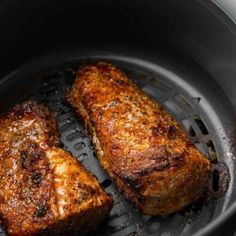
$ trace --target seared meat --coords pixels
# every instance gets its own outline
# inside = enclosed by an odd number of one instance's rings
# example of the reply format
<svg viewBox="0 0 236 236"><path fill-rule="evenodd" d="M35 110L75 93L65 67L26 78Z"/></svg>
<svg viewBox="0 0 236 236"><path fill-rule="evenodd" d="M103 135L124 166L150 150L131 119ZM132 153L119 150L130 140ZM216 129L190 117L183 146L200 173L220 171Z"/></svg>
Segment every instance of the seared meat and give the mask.
<svg viewBox="0 0 236 236"><path fill-rule="evenodd" d="M30 101L24 103L20 105L17 105L10 110L6 116L0 116L0 148L1 152L0 155L8 150L18 149L22 146L29 140L34 141L42 147L53 146L58 146L60 142L59 139L60 137L55 119L45 106L37 104L36 102Z"/></svg>
<svg viewBox="0 0 236 236"><path fill-rule="evenodd" d="M197 149L188 138L184 130L160 105L145 94L133 83L130 81L124 73L115 67L109 64L100 62L94 65L83 66L77 73L76 79L71 89L66 96L68 101L75 110L78 115L81 116L90 129L98 157L103 167L107 171L122 193L141 210L144 214L155 215L167 214L175 212L183 208L198 198L201 194L206 186L210 171L210 163Z"/></svg>
<svg viewBox="0 0 236 236"><path fill-rule="evenodd" d="M52 226L60 235L65 234L71 231L79 233L79 235L86 233L91 229L95 229L98 224L103 220L110 210L112 206L112 198L106 194L100 186L97 180L72 156L67 152L59 148L52 148L47 151L46 155L53 170L54 183L57 199L57 205L60 218L59 216L60 221L55 223L56 227Z"/></svg>
<svg viewBox="0 0 236 236"><path fill-rule="evenodd" d="M95 228L110 210L112 203L111 198L102 190L97 181L90 173L83 168L81 164L77 161L68 153L57 147L59 144L59 135L55 120L49 112L47 108L34 102L27 102L20 105L16 105L7 115L0 117L0 214L1 224L9 235L32 235L36 234L45 235L64 235L69 232L77 232L81 235Z"/></svg>

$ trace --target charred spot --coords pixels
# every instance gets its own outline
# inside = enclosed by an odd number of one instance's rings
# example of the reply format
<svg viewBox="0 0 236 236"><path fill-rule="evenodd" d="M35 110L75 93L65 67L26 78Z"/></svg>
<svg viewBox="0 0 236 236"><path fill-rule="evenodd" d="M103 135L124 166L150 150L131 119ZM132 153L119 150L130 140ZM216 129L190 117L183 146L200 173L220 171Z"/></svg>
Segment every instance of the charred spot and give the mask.
<svg viewBox="0 0 236 236"><path fill-rule="evenodd" d="M46 204L43 202L39 204L35 212L35 217L40 218L44 217L47 213L48 212L48 208Z"/></svg>
<svg viewBox="0 0 236 236"><path fill-rule="evenodd" d="M139 175L144 176L151 172L151 171L155 169L156 168L147 168L143 169L139 171L138 172Z"/></svg>
<svg viewBox="0 0 236 236"><path fill-rule="evenodd" d="M39 138L39 133L37 131L33 131L32 135L33 133L33 137L34 136L37 138Z"/></svg>
<svg viewBox="0 0 236 236"><path fill-rule="evenodd" d="M24 150L23 152L22 150L21 155L21 165L22 169L26 169L27 167L27 156Z"/></svg>
<svg viewBox="0 0 236 236"><path fill-rule="evenodd" d="M166 134L168 135L170 128L170 126L169 125L164 123L165 122L161 122L155 126L151 127L151 131L153 136L165 135Z"/></svg>
<svg viewBox="0 0 236 236"><path fill-rule="evenodd" d="M120 99L116 98L114 98L114 99L110 101L107 105L108 108L116 107L116 105L120 103Z"/></svg>
<svg viewBox="0 0 236 236"><path fill-rule="evenodd" d="M37 172L33 174L31 179L33 184L38 185L42 182L43 177L41 173L39 172Z"/></svg>
<svg viewBox="0 0 236 236"><path fill-rule="evenodd" d="M168 159L169 159L170 168L171 167L179 167L183 165L184 163L184 153L180 154L176 154L170 155Z"/></svg>
<svg viewBox="0 0 236 236"><path fill-rule="evenodd" d="M141 185L136 182L138 181L128 175L123 175L122 178L128 186L134 190L135 191L139 191L141 187Z"/></svg>
<svg viewBox="0 0 236 236"><path fill-rule="evenodd" d="M79 197L74 199L75 203L79 204L85 201L95 194L96 194L95 190L92 187L85 184L83 184L79 183L75 185L73 189L75 192L79 193L78 195Z"/></svg>
<svg viewBox="0 0 236 236"><path fill-rule="evenodd" d="M147 167L140 170L137 170L139 171L135 173L139 174L142 177L156 170L159 170L160 171L165 169L169 167L170 167L170 162L169 164L168 158L165 154L164 156L159 156L155 158L155 164L153 165L151 165Z"/></svg>
<svg viewBox="0 0 236 236"><path fill-rule="evenodd" d="M87 193L91 195L95 194L95 190L90 186L86 184L82 184L80 183L77 185L78 189L82 190Z"/></svg>
<svg viewBox="0 0 236 236"><path fill-rule="evenodd" d="M33 143L29 143L28 146L28 148L32 149L36 149L37 148L37 144L32 142Z"/></svg>
<svg viewBox="0 0 236 236"><path fill-rule="evenodd" d="M155 166L151 168L150 167L151 171L154 167L155 170L162 170L168 167L169 167L169 163L168 159L166 155L165 155L161 157L158 157L156 162Z"/></svg>
<svg viewBox="0 0 236 236"><path fill-rule="evenodd" d="M38 161L36 160L42 159L40 158L44 155L43 154L41 151L37 150L35 151L32 153L31 153L30 157L33 162Z"/></svg>
<svg viewBox="0 0 236 236"><path fill-rule="evenodd" d="M80 191L79 197L75 199L75 203L78 204L80 204L86 200L90 197L90 194L86 192L82 191L81 193Z"/></svg>
<svg viewBox="0 0 236 236"><path fill-rule="evenodd" d="M157 126L153 126L155 127L151 127L151 128L152 135L156 135L154 136L159 135L159 127Z"/></svg>
<svg viewBox="0 0 236 236"><path fill-rule="evenodd" d="M21 151L21 163L22 169L25 169L33 166L33 164L40 160L43 154L41 151L37 150L33 150L27 149L29 150L25 150Z"/></svg>
<svg viewBox="0 0 236 236"><path fill-rule="evenodd" d="M178 129L174 126L173 125L169 127L168 134L168 138L172 139L176 138L176 137L178 133Z"/></svg>
<svg viewBox="0 0 236 236"><path fill-rule="evenodd" d="M179 167L183 165L184 163L184 154L168 154L168 152L155 156L150 158L149 160L151 160L155 161L155 163L142 168L137 170L134 172L133 173L140 176L141 177L145 176L153 172L154 171L162 171L172 167Z"/></svg>

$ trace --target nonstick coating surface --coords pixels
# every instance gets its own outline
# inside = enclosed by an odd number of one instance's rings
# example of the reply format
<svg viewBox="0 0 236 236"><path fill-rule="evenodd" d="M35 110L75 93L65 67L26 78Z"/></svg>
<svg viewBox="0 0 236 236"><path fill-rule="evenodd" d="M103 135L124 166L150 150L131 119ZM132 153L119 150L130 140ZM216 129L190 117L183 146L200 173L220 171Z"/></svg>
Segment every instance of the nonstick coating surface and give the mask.
<svg viewBox="0 0 236 236"><path fill-rule="evenodd" d="M217 85L212 78L194 66L180 60L151 59L140 54L130 55L118 53L102 52L91 52L88 51L74 55L68 53L57 55L53 55L40 59L17 70L0 81L0 108L5 111L15 104L29 99L33 99L46 104L56 117L61 134L61 140L65 150L72 152L74 156L78 158L87 169L94 173L106 191L112 194L114 199L114 205L109 216L93 235L111 235L115 236L132 235L159 235L163 236L180 235L192 235L197 232L201 235L202 229L211 227L210 223L218 217L230 207L236 198L233 187L235 182L234 171L234 151L231 144L233 139L231 127L234 114L228 99ZM116 189L107 175L99 165L90 138L81 122L76 119L73 112L63 99L65 91L69 88L74 79L73 71L81 64L92 62L98 60L103 60L113 63L126 72L130 78L136 82L138 86L161 104L183 125L196 145L207 157L215 162L224 162L229 168L231 179L228 191L223 197L217 200L203 201L193 204L183 211L168 216L154 217L142 215L129 204Z"/></svg>

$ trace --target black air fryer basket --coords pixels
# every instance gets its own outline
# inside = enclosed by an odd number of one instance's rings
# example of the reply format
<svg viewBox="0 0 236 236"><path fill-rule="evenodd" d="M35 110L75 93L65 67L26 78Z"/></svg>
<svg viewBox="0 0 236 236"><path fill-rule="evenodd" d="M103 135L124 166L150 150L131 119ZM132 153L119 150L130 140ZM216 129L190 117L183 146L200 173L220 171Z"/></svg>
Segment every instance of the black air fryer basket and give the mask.
<svg viewBox="0 0 236 236"><path fill-rule="evenodd" d="M236 49L235 26L232 20L216 5L210 1L185 0L147 1L113 1L103 0L99 1L85 0L81 1L61 0L54 2L40 0L19 2L9 0L0 2L0 56L1 60L0 75L0 110L5 111L15 104L31 99L39 101L47 105L56 117L62 137L63 148L73 153L87 169L94 173L105 190L113 196L114 204L109 216L91 235L110 235L114 236L135 235L158 235L162 236L191 235L224 235L233 235L236 230L234 223L236 212L235 147L236 69ZM167 216L152 216L142 215L126 201L100 166L97 159L91 142L91 138L86 132L82 123L76 119L73 112L64 100L65 91L70 87L74 79L74 72L80 65L97 61L105 61L110 62L122 69L139 87L165 107L184 127L195 144L214 164L224 163L213 170L211 191L218 195L224 186L225 176L221 173L222 169L228 169L230 177L228 190L221 198L208 200L201 199L180 212Z"/></svg>

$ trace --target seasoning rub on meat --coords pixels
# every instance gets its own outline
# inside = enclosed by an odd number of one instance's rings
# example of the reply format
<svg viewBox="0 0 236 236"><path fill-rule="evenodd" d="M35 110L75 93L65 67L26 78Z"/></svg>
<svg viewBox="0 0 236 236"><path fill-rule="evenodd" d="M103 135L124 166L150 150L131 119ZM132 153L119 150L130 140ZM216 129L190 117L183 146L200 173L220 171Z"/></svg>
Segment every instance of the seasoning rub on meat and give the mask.
<svg viewBox="0 0 236 236"><path fill-rule="evenodd" d="M77 114L81 117L89 128L93 138L93 142L96 148L97 155L103 168L107 171L122 193L133 203L139 208L142 213L150 215L157 215L173 213L185 207L190 203L199 198L207 184L210 171L210 163L198 150L189 139L181 125L156 102L143 92L132 82L127 78L126 74L110 64L102 62L81 67L76 74L76 79L72 87L66 96L68 101L74 109Z"/></svg>
<svg viewBox="0 0 236 236"><path fill-rule="evenodd" d="M95 178L70 154L59 147L59 134L55 120L46 107L35 102L29 101L15 107L4 116L0 116L0 216L1 224L8 235L68 235L73 232L82 235L95 228L104 218L108 213L112 205L112 198L104 192Z"/></svg>

